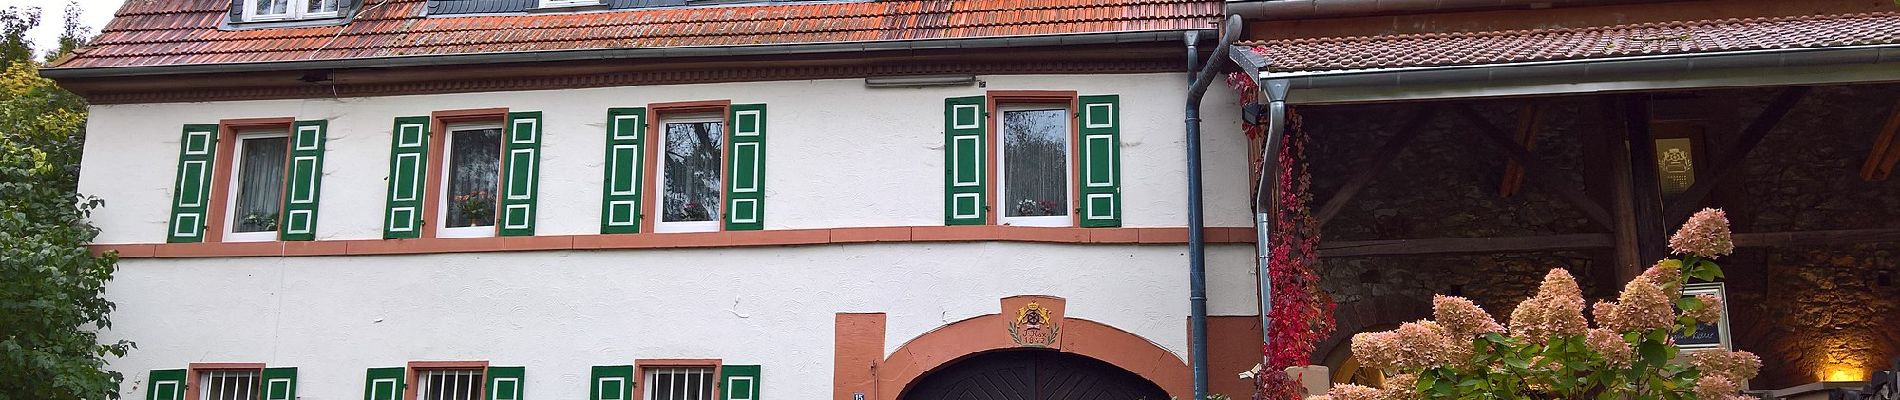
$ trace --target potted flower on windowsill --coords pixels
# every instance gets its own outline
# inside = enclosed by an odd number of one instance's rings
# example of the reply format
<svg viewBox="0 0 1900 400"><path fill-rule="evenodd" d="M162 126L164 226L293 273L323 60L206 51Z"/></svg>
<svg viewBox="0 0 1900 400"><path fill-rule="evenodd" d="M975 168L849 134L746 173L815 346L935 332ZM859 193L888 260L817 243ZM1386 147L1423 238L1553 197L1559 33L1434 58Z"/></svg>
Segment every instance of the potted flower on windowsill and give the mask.
<svg viewBox="0 0 1900 400"><path fill-rule="evenodd" d="M259 231L272 231L278 229L279 214L275 213L254 213L247 214L240 219L240 222L243 226L256 228Z"/></svg>
<svg viewBox="0 0 1900 400"><path fill-rule="evenodd" d="M712 220L710 213L707 209L697 202L688 202L670 216L667 220L676 221L708 221Z"/></svg>
<svg viewBox="0 0 1900 400"><path fill-rule="evenodd" d="M1061 214L1061 206L1060 202L1049 200L1044 200L1024 199L1016 204L1015 209L1017 216L1044 216L1057 215Z"/></svg>
<svg viewBox="0 0 1900 400"><path fill-rule="evenodd" d="M459 226L485 226L492 225L494 199L492 195L485 191L479 191L456 196L452 199L458 204L460 215L463 219L464 224Z"/></svg>

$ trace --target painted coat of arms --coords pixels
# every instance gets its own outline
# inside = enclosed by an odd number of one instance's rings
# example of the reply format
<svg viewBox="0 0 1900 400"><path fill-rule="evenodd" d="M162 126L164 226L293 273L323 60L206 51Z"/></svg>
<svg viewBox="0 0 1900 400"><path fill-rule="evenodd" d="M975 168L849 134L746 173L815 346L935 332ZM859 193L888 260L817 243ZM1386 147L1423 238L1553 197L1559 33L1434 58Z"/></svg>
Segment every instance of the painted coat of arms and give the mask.
<svg viewBox="0 0 1900 400"><path fill-rule="evenodd" d="M1033 301L1018 309L1017 317L1009 323L1009 331L1011 338L1017 345L1027 347L1052 347L1059 338L1060 328L1052 319L1049 310Z"/></svg>

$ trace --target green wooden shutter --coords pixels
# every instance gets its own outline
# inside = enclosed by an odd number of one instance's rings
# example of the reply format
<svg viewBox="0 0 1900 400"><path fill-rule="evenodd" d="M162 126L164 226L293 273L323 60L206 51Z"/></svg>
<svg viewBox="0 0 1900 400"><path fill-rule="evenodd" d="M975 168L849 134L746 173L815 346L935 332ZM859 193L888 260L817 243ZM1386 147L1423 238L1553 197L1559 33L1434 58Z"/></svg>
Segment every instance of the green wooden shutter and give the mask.
<svg viewBox="0 0 1900 400"><path fill-rule="evenodd" d="M383 368L368 368L365 384L365 400L402 400L404 392L404 382L407 372L406 367L387 367Z"/></svg>
<svg viewBox="0 0 1900 400"><path fill-rule="evenodd" d="M987 223L986 214L986 164L986 96L974 96L945 99L945 120L945 225L981 225Z"/></svg>
<svg viewBox="0 0 1900 400"><path fill-rule="evenodd" d="M524 367L517 366L511 367L498 367L492 366L487 368L486 375L486 383L484 393L487 393L487 400L522 400L522 385L524 378Z"/></svg>
<svg viewBox="0 0 1900 400"><path fill-rule="evenodd" d="M603 182L603 193L601 234L639 232L643 168L644 136L646 129L646 108L613 108L608 110L605 163L605 172Z"/></svg>
<svg viewBox="0 0 1900 400"><path fill-rule="evenodd" d="M589 396L589 400L631 400L635 398L633 390L633 365L619 365L617 366L594 366L591 373Z"/></svg>
<svg viewBox="0 0 1900 400"><path fill-rule="evenodd" d="M286 176L286 189L283 219L279 238L286 241L309 241L315 239L314 230L317 222L319 194L322 176L322 166L327 134L327 120L314 120L294 122L292 130L290 158Z"/></svg>
<svg viewBox="0 0 1900 400"><path fill-rule="evenodd" d="M725 230L763 230L764 196L763 189L767 122L766 106L762 104L736 104L731 106L729 119L728 152L729 163L727 177L728 184Z"/></svg>
<svg viewBox="0 0 1900 400"><path fill-rule="evenodd" d="M418 238L425 222L423 213L427 181L426 171L430 133L430 116L396 117L392 132L391 158L388 179L388 194L383 237L387 239L404 238Z"/></svg>
<svg viewBox="0 0 1900 400"><path fill-rule="evenodd" d="M542 112L509 112L506 125L505 168L502 198L500 204L501 218L499 236L533 236L535 231L536 201L542 131Z"/></svg>
<svg viewBox="0 0 1900 400"><path fill-rule="evenodd" d="M202 124L189 124L184 126L181 140L179 162L174 189L174 199L167 239L168 243L195 243L203 240L216 146L218 125Z"/></svg>
<svg viewBox="0 0 1900 400"><path fill-rule="evenodd" d="M1119 142L1119 95L1079 96L1081 126L1080 131L1081 141L1078 146L1081 157L1080 181L1080 226L1085 227L1121 227L1121 182L1119 176L1120 159Z"/></svg>
<svg viewBox="0 0 1900 400"><path fill-rule="evenodd" d="M720 390L723 400L758 400L760 389L760 365L723 365L721 369L721 385Z"/></svg>
<svg viewBox="0 0 1900 400"><path fill-rule="evenodd" d="M296 400L296 393L297 369L293 367L280 367L276 368L266 368L262 370L261 377L263 384L262 400Z"/></svg>
<svg viewBox="0 0 1900 400"><path fill-rule="evenodd" d="M151 370L147 382L147 400L184 400L186 391L185 382L187 371L183 369L173 369L169 370Z"/></svg>

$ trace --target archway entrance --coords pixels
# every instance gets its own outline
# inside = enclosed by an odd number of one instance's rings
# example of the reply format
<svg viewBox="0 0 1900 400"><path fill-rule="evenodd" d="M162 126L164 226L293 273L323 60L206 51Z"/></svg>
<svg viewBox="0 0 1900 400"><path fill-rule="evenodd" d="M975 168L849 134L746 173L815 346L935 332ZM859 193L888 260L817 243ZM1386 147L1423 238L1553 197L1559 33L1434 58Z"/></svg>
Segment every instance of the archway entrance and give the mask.
<svg viewBox="0 0 1900 400"><path fill-rule="evenodd" d="M937 370L926 374L900 396L898 400L962 400L969 399L1002 400L1165 400L1170 396L1157 385L1136 374L1090 357L1051 350L1010 350L985 353L950 363Z"/></svg>

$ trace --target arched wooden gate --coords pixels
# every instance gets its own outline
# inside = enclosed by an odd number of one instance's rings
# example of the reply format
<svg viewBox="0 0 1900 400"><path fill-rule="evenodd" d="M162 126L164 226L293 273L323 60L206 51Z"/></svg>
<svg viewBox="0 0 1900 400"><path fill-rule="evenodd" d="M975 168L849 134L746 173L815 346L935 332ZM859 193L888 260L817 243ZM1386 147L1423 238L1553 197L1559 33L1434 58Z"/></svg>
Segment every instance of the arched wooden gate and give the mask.
<svg viewBox="0 0 1900 400"><path fill-rule="evenodd" d="M981 354L957 361L924 375L900 396L900 400L1165 400L1170 397L1159 386L1131 372L1089 357L1050 350L1012 350Z"/></svg>

